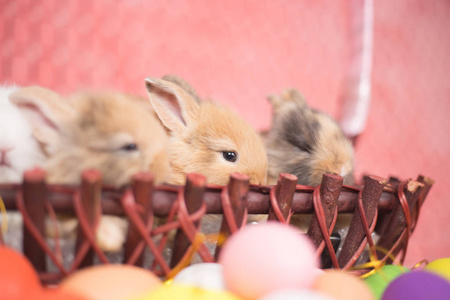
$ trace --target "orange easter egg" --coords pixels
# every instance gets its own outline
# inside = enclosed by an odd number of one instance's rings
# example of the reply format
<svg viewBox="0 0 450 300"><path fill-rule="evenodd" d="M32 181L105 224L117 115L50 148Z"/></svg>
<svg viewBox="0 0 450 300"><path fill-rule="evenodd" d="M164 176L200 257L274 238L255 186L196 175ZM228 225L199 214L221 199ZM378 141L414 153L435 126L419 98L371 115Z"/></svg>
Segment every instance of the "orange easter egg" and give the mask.
<svg viewBox="0 0 450 300"><path fill-rule="evenodd" d="M76 293L75 293L58 288L54 289L44 289L41 294L37 295L35 295L35 297L29 299L40 300L90 300L90 298L87 298Z"/></svg>
<svg viewBox="0 0 450 300"><path fill-rule="evenodd" d="M62 281L60 285L60 289L72 292L80 295L92 300L116 300L134 297L160 286L162 282L157 276L148 270L134 266L128 265L109 264L105 265L98 265L85 268L75 272Z"/></svg>
<svg viewBox="0 0 450 300"><path fill-rule="evenodd" d="M37 273L27 258L20 253L6 246L0 246L0 299L5 300L12 300L33 299L33 296L41 292L42 287Z"/></svg>
<svg viewBox="0 0 450 300"><path fill-rule="evenodd" d="M325 272L317 277L313 285L313 289L322 293L330 296L338 300L358 299L361 300L375 300L375 297L367 284L363 280L356 276L344 271L332 270L326 270Z"/></svg>

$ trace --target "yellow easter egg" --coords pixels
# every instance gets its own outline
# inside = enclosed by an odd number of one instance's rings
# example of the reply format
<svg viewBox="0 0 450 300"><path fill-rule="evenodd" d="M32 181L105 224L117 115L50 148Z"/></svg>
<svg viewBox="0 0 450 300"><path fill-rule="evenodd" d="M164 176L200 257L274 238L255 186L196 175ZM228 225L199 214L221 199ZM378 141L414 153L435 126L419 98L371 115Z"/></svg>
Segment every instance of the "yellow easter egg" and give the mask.
<svg viewBox="0 0 450 300"><path fill-rule="evenodd" d="M167 299L188 300L240 300L242 299L233 294L227 291L209 290L196 287L179 285L173 284L175 285L165 285L158 288L150 292L134 298L128 300L163 300Z"/></svg>
<svg viewBox="0 0 450 300"><path fill-rule="evenodd" d="M429 271L442 276L448 280L450 281L450 258L442 258L433 261L426 265L424 269L427 271Z"/></svg>

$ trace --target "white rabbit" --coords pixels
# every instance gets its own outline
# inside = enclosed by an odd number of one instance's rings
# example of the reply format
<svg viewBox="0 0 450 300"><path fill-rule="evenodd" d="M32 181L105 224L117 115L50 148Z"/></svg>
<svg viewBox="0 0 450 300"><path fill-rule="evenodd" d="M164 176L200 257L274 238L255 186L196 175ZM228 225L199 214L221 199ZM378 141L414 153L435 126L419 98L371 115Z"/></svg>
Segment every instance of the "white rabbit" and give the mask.
<svg viewBox="0 0 450 300"><path fill-rule="evenodd" d="M45 161L45 156L39 144L33 137L33 130L27 118L17 105L10 101L9 96L19 88L15 86L0 86L0 183L18 183L22 181L23 172L34 167L42 167Z"/></svg>
<svg viewBox="0 0 450 300"><path fill-rule="evenodd" d="M39 144L33 137L33 129L28 120L28 118L18 106L10 101L10 95L20 88L14 85L0 85L0 184L16 184L22 181L24 171L37 167L43 167L45 160L45 156ZM21 250L22 231L20 229L22 226L22 219L20 213L16 212L8 212L7 218L9 226L9 229L4 236L5 242L16 249Z"/></svg>

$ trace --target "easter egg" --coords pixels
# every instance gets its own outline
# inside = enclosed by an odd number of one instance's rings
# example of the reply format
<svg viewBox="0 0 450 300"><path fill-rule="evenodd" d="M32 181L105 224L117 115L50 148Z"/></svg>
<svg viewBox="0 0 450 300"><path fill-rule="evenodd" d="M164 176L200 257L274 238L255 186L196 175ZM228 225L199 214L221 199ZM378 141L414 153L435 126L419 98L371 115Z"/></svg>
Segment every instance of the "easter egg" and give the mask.
<svg viewBox="0 0 450 300"><path fill-rule="evenodd" d="M145 269L129 265L109 264L98 265L82 269L75 272L62 281L60 285L60 289L72 292L93 300L118 300L127 297L132 297L154 289L162 284L161 280L151 272Z"/></svg>
<svg viewBox="0 0 450 300"><path fill-rule="evenodd" d="M227 289L245 299L256 299L275 290L293 288L308 288L313 283L319 263L315 255L315 249L310 239L295 227L277 222L268 222L249 226L233 234L225 243L219 257L219 263L223 265L223 275Z"/></svg>
<svg viewBox="0 0 450 300"><path fill-rule="evenodd" d="M279 290L266 295L258 300L291 300L295 299L310 300L332 300L334 299L326 295L313 290L297 289L289 289L285 290Z"/></svg>
<svg viewBox="0 0 450 300"><path fill-rule="evenodd" d="M42 287L37 273L30 262L20 253L6 246L0 246L0 299L4 300L33 299L33 296L41 292Z"/></svg>
<svg viewBox="0 0 450 300"><path fill-rule="evenodd" d="M450 283L441 276L425 271L414 271L401 275L391 282L383 293L382 300L428 300L432 299L435 300L446 300L450 299Z"/></svg>
<svg viewBox="0 0 450 300"><path fill-rule="evenodd" d="M227 291L221 291L204 289L196 287L186 286L173 284L171 285L165 285L158 288L150 292L134 298L130 298L129 300L159 300L166 299L189 300L240 300L240 298Z"/></svg>
<svg viewBox="0 0 450 300"><path fill-rule="evenodd" d="M330 296L334 299L339 300L357 299L360 300L371 300L375 299L374 295L367 284L363 280L356 276L351 274L344 271L334 270L326 270L323 274L318 276L315 281L313 285L313 289L320 292Z"/></svg>
<svg viewBox="0 0 450 300"><path fill-rule="evenodd" d="M221 264L215 263L198 263L185 268L173 278L173 284L180 284L198 287L206 289L221 290L225 290L225 286L223 276L223 268Z"/></svg>
<svg viewBox="0 0 450 300"><path fill-rule="evenodd" d="M442 258L433 261L427 264L424 268L424 270L433 272L434 273L438 274L446 278L450 281L450 258Z"/></svg>
<svg viewBox="0 0 450 300"><path fill-rule="evenodd" d="M384 291L391 281L403 274L410 271L408 268L402 266L394 265L385 265L373 274L363 280L369 285L369 286L374 294L376 299L380 299Z"/></svg>
<svg viewBox="0 0 450 300"><path fill-rule="evenodd" d="M87 298L76 293L71 292L63 290L59 288L55 288L57 289L44 289L41 294L34 295L34 297L29 299L38 300L90 300L90 298Z"/></svg>

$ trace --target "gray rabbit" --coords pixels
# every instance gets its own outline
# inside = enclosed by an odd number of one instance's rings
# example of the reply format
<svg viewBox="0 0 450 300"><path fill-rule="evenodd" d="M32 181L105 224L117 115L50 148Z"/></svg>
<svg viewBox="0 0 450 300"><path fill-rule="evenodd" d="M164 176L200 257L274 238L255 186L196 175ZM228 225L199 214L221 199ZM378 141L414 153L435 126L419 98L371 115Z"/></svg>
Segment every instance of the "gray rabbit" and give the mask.
<svg viewBox="0 0 450 300"><path fill-rule="evenodd" d="M322 112L310 108L300 93L294 89L287 89L280 95L272 95L268 97L273 107L273 121L269 132L265 134L265 141L268 158L268 184L275 184L280 173L289 173L298 177L298 184L314 186L320 184L324 173L332 173L344 177L344 184L353 184L353 148L351 143L345 136L339 126L333 118Z"/></svg>

